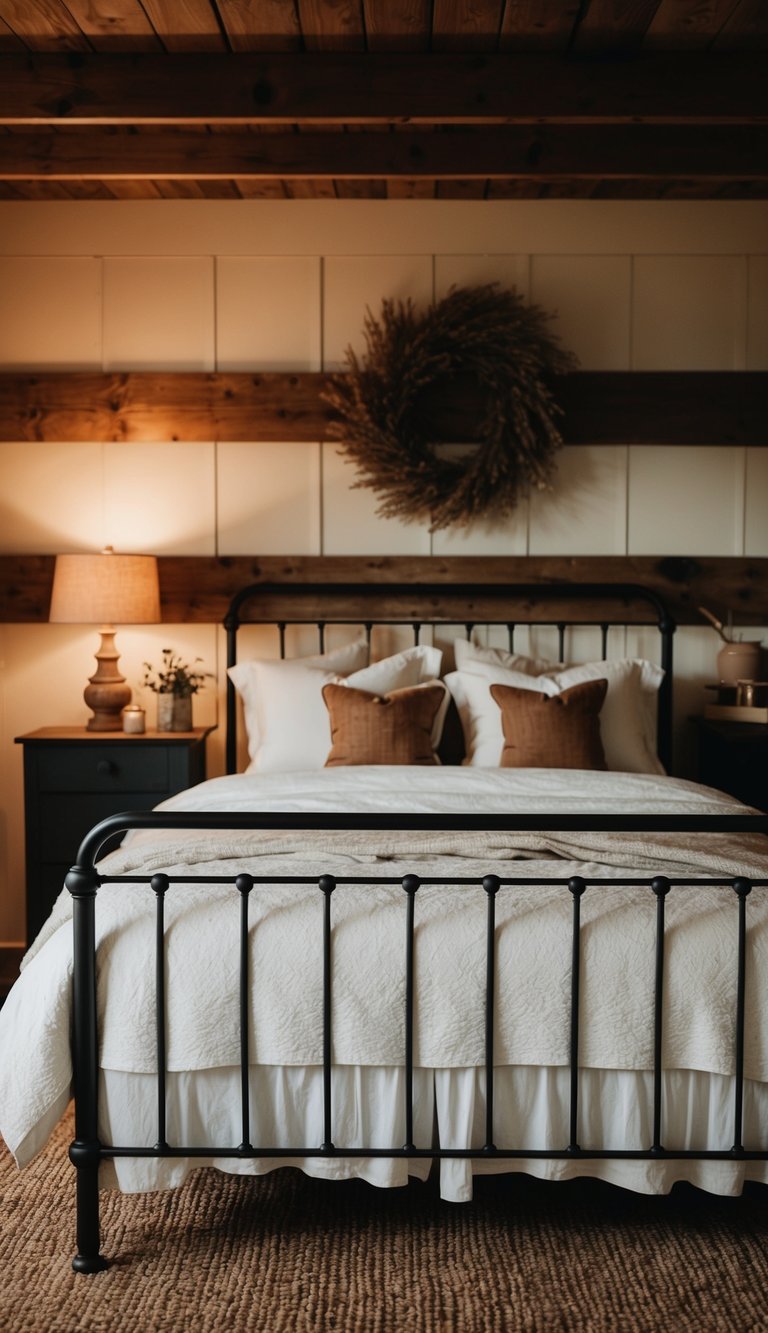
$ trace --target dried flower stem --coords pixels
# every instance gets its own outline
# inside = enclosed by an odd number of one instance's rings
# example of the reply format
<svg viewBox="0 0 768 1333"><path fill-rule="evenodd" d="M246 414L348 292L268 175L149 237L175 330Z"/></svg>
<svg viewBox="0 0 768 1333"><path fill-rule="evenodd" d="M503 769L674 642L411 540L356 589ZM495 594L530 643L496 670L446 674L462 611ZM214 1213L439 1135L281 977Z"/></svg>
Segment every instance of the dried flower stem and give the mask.
<svg viewBox="0 0 768 1333"><path fill-rule="evenodd" d="M712 613L704 607L700 606L696 608L703 617L709 622L719 635L722 640L727 643L733 642L732 637L725 632L725 628L722 622Z"/></svg>

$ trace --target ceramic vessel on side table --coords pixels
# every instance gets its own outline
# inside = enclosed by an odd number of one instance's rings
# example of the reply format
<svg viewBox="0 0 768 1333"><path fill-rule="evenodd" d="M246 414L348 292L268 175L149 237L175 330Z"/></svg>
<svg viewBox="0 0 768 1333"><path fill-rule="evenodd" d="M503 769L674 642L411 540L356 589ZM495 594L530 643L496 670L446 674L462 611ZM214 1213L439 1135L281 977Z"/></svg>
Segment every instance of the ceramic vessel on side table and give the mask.
<svg viewBox="0 0 768 1333"><path fill-rule="evenodd" d="M725 643L720 650L717 657L717 668L719 680L723 684L736 685L738 681L760 679L761 645L759 641L746 641Z"/></svg>
<svg viewBox="0 0 768 1333"><path fill-rule="evenodd" d="M174 731L183 732L192 730L192 696L179 696L169 692L157 694L157 730L162 731Z"/></svg>

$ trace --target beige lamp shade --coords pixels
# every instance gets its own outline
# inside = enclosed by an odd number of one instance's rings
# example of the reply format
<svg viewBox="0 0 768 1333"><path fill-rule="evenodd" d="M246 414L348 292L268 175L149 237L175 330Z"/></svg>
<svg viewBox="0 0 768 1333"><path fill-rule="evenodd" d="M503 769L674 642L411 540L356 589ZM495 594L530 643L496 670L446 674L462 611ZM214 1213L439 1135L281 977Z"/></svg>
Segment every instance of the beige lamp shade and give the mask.
<svg viewBox="0 0 768 1333"><path fill-rule="evenodd" d="M86 729L93 731L112 731L120 729L122 709L130 702L132 693L117 665L119 655L116 649L114 625L154 623L160 620L159 582L156 556L116 554L109 547L99 554L66 554L57 556L49 617L51 622L100 625L101 643L96 655L97 668L84 692L85 702L93 712Z"/></svg>
<svg viewBox="0 0 768 1333"><path fill-rule="evenodd" d="M148 555L116 554L109 548L101 553L67 554L57 555L49 618L54 623L101 624L132 624L155 623L160 620L159 582L156 557Z"/></svg>

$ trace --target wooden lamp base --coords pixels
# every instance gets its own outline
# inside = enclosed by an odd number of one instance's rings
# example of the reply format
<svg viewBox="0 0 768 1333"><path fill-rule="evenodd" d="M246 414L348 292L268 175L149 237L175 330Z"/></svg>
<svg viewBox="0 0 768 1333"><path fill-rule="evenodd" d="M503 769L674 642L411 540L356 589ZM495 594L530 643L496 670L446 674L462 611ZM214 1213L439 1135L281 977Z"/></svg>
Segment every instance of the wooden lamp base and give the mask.
<svg viewBox="0 0 768 1333"><path fill-rule="evenodd" d="M94 714L86 724L89 731L114 731L122 729L122 710L131 701L132 691L117 667L119 655L115 647L115 628L109 624L100 628L101 642L96 654L97 670L89 679L89 683L84 692L85 702Z"/></svg>

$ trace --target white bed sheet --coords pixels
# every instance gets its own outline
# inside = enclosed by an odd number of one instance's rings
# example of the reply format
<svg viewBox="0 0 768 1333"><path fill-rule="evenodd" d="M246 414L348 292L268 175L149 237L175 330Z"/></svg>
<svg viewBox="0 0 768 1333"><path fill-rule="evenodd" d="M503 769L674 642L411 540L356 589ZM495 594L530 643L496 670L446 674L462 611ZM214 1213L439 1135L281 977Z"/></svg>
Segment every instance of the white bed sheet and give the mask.
<svg viewBox="0 0 768 1333"><path fill-rule="evenodd" d="M167 802L164 809L211 810L349 810L502 811L578 810L725 813L739 807L727 797L692 784L643 775L483 771L357 769L325 771L270 781L257 777L213 780ZM27 1159L44 1141L67 1099L70 1071L68 1060L70 939L66 894L29 956L23 976L0 1017L0 1130L19 1160ZM423 838L416 844L391 834L373 850L349 841L325 845L324 865L339 856L342 873L403 873L398 857L406 848L410 868L466 874L459 854L470 856L474 873L541 873L541 855L548 874L606 876L617 858L616 848L599 835L518 837L514 846L477 839L452 844L449 836ZM154 1108L150 1030L140 1018L138 1036L125 1038L127 1009L134 1017L152 999L151 986L138 993L134 989L135 956L119 954L133 934L139 942L149 927L135 896L120 901L120 891L103 888L99 894L102 940L102 980L112 979L104 1014L105 1114L135 1142L121 1116L138 1110L138 1129ZM709 1011L701 1018L701 987L711 990L711 977L692 976L690 994L668 1026L667 1075L681 1094L664 1133L667 1146L687 1146L689 1126L705 1138L694 1146L728 1147L732 1046L722 1042L732 1023L731 983L720 984ZM562 1144L567 1076L565 1051L567 975L555 1001L555 1045L548 1047L544 1026L539 1028L539 1048L529 1061L520 1042L520 1021L501 1031L498 1112L512 1119L498 1121L497 1142L539 1146L544 1126L553 1134L552 1144ZM466 1048L452 1046L448 1062L440 1058L441 1044L433 1041L424 1014L447 998L427 988L420 993L421 1025L417 1032L417 1113L422 1143L431 1143L433 1119L442 1145L471 1146L478 1141L476 1120L482 1106L481 1003L468 1030L462 1029ZM364 1124L381 1144L400 1139L401 1075L392 1067L401 1056L402 954L398 936L395 1032L384 1032L384 1046L390 1041L397 1054L375 1059L366 1049L353 1055L353 1069L335 1072L336 1108L347 1117L345 1131ZM590 1048L586 1034L582 1080L582 1146L607 1134L615 1147L626 1145L626 1132L638 1132L649 1141L648 1125L628 1121L626 1107L640 1088L642 1105L651 1106L648 1090L649 1042L646 1031L634 1056L638 1072L616 1066L610 1041L603 1051ZM289 1048L287 1064L270 1074L269 1044L254 1019L260 1087L253 1103L272 1125L297 1143L320 1118L303 1123L303 1108L317 1102L316 1031L311 1032L302 1058ZM178 1126L195 1134L210 1117L216 1139L239 1142L241 1133L229 1134L222 1088L228 1076L227 1040L213 1027L218 1059L209 1060L211 1033L205 1031L191 1059L185 1038L175 1055L171 1041L170 1077L191 1094L191 1120ZM726 838L697 858L686 843L662 838L651 844L634 839L622 846L618 859L663 871L668 863L674 873L737 870L766 874L768 867L759 842L744 844ZM762 1163L746 1169L738 1164L602 1163L599 1174L632 1188L665 1188L680 1175L724 1192L735 1192L745 1175L763 1179ZM162 834L155 844L142 832L107 863L122 873L140 866L151 870L178 861L180 873L191 873L190 864L237 866L238 849L221 836L212 848L197 840L192 850L179 847L177 834ZM762 1143L768 1143L768 1036L765 1004L753 1002L748 1047L748 1111L750 1128ZM670 962L680 941L690 934L692 954L680 953L676 964L711 953L704 931L721 926L719 905L708 901L704 912L683 905L684 888L670 896ZM527 981L535 984L538 962L551 951L552 929L559 923L539 890L525 910L533 953L527 955ZM302 835L275 863L268 835L260 834L247 850L260 870L296 873L314 835ZM171 1182L187 1166L121 1163L115 1169L122 1188L145 1188ZM750 950L757 989L765 995L768 915L755 894L751 903ZM585 901L585 1011L594 1019L605 982L599 971L600 947L590 943L589 893ZM229 982L218 948L218 937L203 909L202 916L207 953L203 969L198 955L190 964L198 991L210 971L228 988ZM467 1198L471 1192L472 1166L446 1161L440 1167L445 1198ZM355 1162L348 1169L378 1183L401 1183L406 1169L405 1163ZM529 1163L525 1169L554 1177L583 1172L580 1162ZM440 1022L449 1033L462 1025L461 1005L450 994ZM613 991L625 973L628 960L620 951L612 960L603 952L613 974ZM640 985L641 1013L648 1014L650 966L644 963ZM306 1168L326 1175L348 1167L315 1158ZM184 957L189 938L171 915L171 931L178 930L175 958ZM351 956L371 923L359 911L361 935L351 931ZM421 944L438 941L445 923L436 909L433 936L423 935ZM160 1172L155 1185L129 1183L145 1170ZM190 1003L187 995L181 1006L197 1016L208 1013L208 1003ZM686 1059L675 1060L674 1028L681 1029ZM633 927L624 931L623 948L638 953ZM427 890L419 890L419 919L429 915ZM470 952L468 977L482 960L482 951ZM640 952L650 958L651 931L640 941ZM466 919L460 914L452 922L460 942ZM473 1169L508 1169L501 1163L479 1162ZM607 1032L617 1016L610 1004L604 1016ZM520 1063L510 1069L509 1046L516 1046ZM200 897L192 901L192 916L201 914ZM707 1128L700 1124L701 1105L707 1105ZM337 1059L344 1065L343 1029ZM256 1170L248 1163L234 1163L235 1170ZM526 972L515 952L517 977ZM128 901L130 907L119 931L117 925ZM152 1088L145 1108L142 1086ZM349 1145L365 1140L343 1134ZM282 975L280 996L289 989ZM375 1003L378 1016L388 1006ZM231 1106L240 1106L236 1089ZM475 986L482 997L482 978ZM620 1039L614 1049L626 1051ZM592 1163L585 1172L598 1174Z"/></svg>

